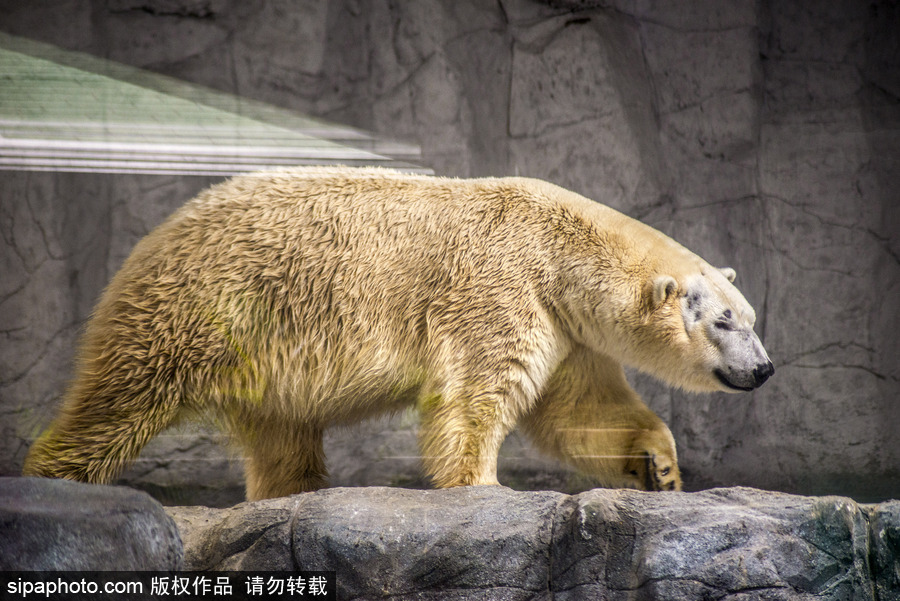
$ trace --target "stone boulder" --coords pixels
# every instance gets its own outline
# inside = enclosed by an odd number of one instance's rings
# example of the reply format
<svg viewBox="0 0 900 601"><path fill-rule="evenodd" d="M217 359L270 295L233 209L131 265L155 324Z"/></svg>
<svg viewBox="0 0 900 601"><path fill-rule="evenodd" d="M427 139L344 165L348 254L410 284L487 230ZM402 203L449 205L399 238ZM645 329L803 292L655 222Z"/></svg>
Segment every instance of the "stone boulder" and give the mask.
<svg viewBox="0 0 900 601"><path fill-rule="evenodd" d="M900 502L895 501L867 508L869 512L871 555L872 567L875 577L876 600L884 601L890 600L895 601L900 600Z"/></svg>
<svg viewBox="0 0 900 601"><path fill-rule="evenodd" d="M166 514L161 505L146 493L122 487L90 485L61 480L37 478L0 478L0 571L26 570L119 571L152 570L180 570L183 565L182 544L172 519Z"/></svg>
<svg viewBox="0 0 900 601"><path fill-rule="evenodd" d="M238 505L232 508L168 507L184 539L186 570L335 570L339 598L448 599L725 599L729 600L774 599L900 599L900 501L865 507L843 497L803 497L744 488L717 489L698 493L646 493L616 490L596 490L576 495L547 492L520 492L501 487L474 487L443 490L412 490L385 488L337 488L285 498Z"/></svg>
<svg viewBox="0 0 900 601"><path fill-rule="evenodd" d="M658 495L598 491L576 496L567 534L556 537L568 554L553 553L559 563L554 571L561 575L553 587L568 599L606 598L695 599L871 599L873 582L868 563L867 527L864 513L854 501L839 497L799 497L742 488L718 489L696 494Z"/></svg>

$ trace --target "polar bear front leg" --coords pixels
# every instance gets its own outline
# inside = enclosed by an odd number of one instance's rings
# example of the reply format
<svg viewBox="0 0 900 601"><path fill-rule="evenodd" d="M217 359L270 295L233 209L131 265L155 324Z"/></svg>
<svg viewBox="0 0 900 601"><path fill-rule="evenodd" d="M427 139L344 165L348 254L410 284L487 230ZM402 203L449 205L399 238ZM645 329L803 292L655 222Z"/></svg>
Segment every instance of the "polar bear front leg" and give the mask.
<svg viewBox="0 0 900 601"><path fill-rule="evenodd" d="M298 424L276 419L245 419L241 425L232 427L245 453L245 479L247 500L253 501L318 490L327 486L327 471L323 446L323 429L314 426Z"/></svg>
<svg viewBox="0 0 900 601"><path fill-rule="evenodd" d="M540 302L533 292L515 286L521 280L514 280L507 285L480 291L464 289L454 296L432 302L426 319L430 378L424 384L418 404L421 419L419 442L426 473L437 487L497 484L497 460L500 447L521 416L531 409L544 382L558 362L560 343Z"/></svg>
<svg viewBox="0 0 900 601"><path fill-rule="evenodd" d="M497 485L497 458L500 446L512 427L505 415L503 394L479 394L461 389L428 394L420 401L421 419L419 437L422 459L426 473L437 488L474 485Z"/></svg>

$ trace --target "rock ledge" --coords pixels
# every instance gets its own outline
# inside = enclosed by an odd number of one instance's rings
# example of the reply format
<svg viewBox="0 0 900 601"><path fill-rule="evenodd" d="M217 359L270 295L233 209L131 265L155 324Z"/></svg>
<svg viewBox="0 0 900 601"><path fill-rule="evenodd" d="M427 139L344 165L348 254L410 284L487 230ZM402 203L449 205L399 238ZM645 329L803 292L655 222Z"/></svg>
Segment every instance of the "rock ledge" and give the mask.
<svg viewBox="0 0 900 601"><path fill-rule="evenodd" d="M697 493L645 493L615 490L595 490L572 496L551 492L519 492L498 486L425 491L388 488L337 488L285 498L237 505L233 508L167 507L183 538L187 570L336 570L339 599L537 599L815 599L900 600L900 501L865 506L843 497L803 497L743 488L716 489Z"/></svg>

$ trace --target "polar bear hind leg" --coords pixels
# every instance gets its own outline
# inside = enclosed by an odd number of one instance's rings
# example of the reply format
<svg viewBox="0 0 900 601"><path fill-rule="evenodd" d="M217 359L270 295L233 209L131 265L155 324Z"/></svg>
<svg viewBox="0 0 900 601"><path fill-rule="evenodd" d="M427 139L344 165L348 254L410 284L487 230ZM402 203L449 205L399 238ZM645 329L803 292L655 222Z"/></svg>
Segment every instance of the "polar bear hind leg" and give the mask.
<svg viewBox="0 0 900 601"><path fill-rule="evenodd" d="M117 477L125 466L137 456L149 440L174 423L180 408L166 397L170 392L155 393L143 382L124 379L118 382L105 382L101 385L83 381L76 383L76 390L53 423L35 442L26 458L23 475L61 478L94 483L110 483ZM86 387L93 393L79 392ZM146 389L142 395L138 392L142 386Z"/></svg>

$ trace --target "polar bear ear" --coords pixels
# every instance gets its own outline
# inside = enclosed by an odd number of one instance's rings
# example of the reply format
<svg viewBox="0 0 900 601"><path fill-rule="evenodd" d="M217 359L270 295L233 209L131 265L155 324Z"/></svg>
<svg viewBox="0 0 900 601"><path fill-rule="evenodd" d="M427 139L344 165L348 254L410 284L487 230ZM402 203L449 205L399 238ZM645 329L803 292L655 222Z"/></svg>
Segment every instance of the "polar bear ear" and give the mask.
<svg viewBox="0 0 900 601"><path fill-rule="evenodd" d="M729 282L734 282L736 277L736 272L733 268L727 267L719 268L720 272L727 278Z"/></svg>
<svg viewBox="0 0 900 601"><path fill-rule="evenodd" d="M659 307L662 303L666 301L669 296L676 293L678 286L677 282L672 276L666 275L659 275L653 281L653 304L654 308Z"/></svg>

